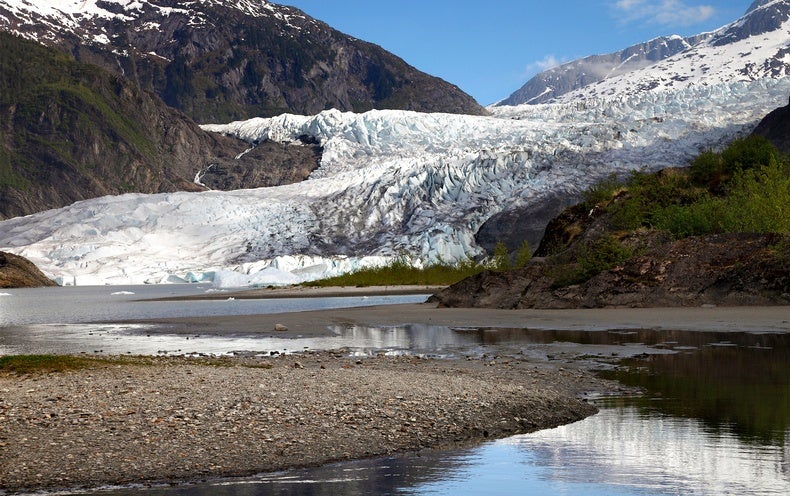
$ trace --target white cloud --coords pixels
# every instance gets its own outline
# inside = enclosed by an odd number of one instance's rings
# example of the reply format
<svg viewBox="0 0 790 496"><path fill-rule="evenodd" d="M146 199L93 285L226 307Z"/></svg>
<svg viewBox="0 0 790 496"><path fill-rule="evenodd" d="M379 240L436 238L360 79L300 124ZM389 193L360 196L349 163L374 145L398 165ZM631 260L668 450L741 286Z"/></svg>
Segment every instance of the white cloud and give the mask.
<svg viewBox="0 0 790 496"><path fill-rule="evenodd" d="M667 26L690 26L710 19L716 12L715 8L709 5L688 5L684 0L617 0L614 4L616 15L624 22L631 22L642 21L653 22Z"/></svg>
<svg viewBox="0 0 790 496"><path fill-rule="evenodd" d="M560 59L553 55L548 55L540 60L530 63L524 68L523 75L528 77L544 71L558 66L568 61L567 59Z"/></svg>

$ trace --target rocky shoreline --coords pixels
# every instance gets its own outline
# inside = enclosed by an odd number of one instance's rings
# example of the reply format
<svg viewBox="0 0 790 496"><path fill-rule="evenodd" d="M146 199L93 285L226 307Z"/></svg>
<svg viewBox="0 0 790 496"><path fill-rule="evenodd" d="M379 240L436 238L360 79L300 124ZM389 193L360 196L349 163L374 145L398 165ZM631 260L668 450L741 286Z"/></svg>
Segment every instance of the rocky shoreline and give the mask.
<svg viewBox="0 0 790 496"><path fill-rule="evenodd" d="M419 450L445 448L547 428L576 421L596 412L596 408L579 398L584 391L613 391L617 386L580 369L564 369L522 359L441 360L385 356L357 359L342 353L321 352L294 356L219 359L174 357L166 358L115 358L73 372L16 374L0 372L0 493L96 487L110 485L186 482L226 476L239 476Z"/></svg>

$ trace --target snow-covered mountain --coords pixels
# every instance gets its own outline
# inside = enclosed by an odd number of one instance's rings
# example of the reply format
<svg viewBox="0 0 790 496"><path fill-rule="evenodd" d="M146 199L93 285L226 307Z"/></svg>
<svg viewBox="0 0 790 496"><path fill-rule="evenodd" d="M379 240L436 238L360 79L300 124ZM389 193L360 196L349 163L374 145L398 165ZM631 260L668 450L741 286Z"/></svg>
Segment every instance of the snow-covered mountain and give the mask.
<svg viewBox="0 0 790 496"><path fill-rule="evenodd" d="M756 0L739 20L715 31L685 38L678 36L663 37L610 54L590 56L555 67L537 75L498 105L514 105L572 101L585 98L610 97L619 94L658 90L662 91L729 81L751 81L763 78L775 78L790 75L790 51L787 22L790 17L790 0Z"/></svg>
<svg viewBox="0 0 790 496"><path fill-rule="evenodd" d="M453 260L483 254L474 236L485 223L504 210L529 212L554 195L573 195L609 173L681 165L703 150L719 146L751 130L764 115L787 102L790 80L780 72L757 72L753 78L739 77L741 66L731 60L748 46L773 61L778 47L788 45L790 23L785 19L777 29L719 45L707 44L696 51L664 61L676 82L636 91L633 86L662 76L653 65L600 83L605 86L555 104L495 107L491 117L427 114L402 111L373 111L361 114L326 111L314 116L285 115L203 127L254 142L266 139L292 143L305 136L319 140L324 149L321 165L305 183L258 190L107 197L0 223L0 249L23 255L37 263L46 273L77 284L164 281L173 276L191 280L214 277L222 285L276 282L285 276L266 267L295 271L290 280L338 271L384 257L407 255L420 260ZM780 3L784 0L761 4L753 12ZM725 27L717 39L727 40ZM757 54L748 58L758 64Z"/></svg>
<svg viewBox="0 0 790 496"><path fill-rule="evenodd" d="M313 114L328 108L363 111L374 108L390 108L457 113L485 114L484 109L454 85L421 72L382 48L344 34L294 8L259 0L34 0L0 0L0 29L68 51L79 61L94 64L127 78L142 88L156 93L168 104L186 113L197 122L221 122L241 118L276 115L285 112Z"/></svg>
<svg viewBox="0 0 790 496"><path fill-rule="evenodd" d="M710 32L698 36L686 38L677 35L657 38L611 54L594 55L566 63L544 71L536 75L510 96L495 104L499 106L510 106L524 104L535 104L546 103L567 93L609 78L647 67L692 47L700 41L711 37Z"/></svg>

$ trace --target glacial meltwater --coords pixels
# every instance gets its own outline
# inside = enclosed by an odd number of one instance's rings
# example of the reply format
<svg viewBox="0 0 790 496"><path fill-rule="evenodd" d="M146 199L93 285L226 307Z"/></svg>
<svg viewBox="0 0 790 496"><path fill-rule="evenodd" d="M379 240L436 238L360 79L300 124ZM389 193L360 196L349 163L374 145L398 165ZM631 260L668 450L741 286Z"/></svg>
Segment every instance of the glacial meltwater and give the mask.
<svg viewBox="0 0 790 496"><path fill-rule="evenodd" d="M643 330L551 331L522 329L456 328L422 325L377 328L344 326L332 327L334 337L280 340L250 336L212 336L199 343L203 352L228 353L234 350L256 351L343 348L354 354L391 353L456 358L509 356L562 364L573 361L599 368L602 375L643 391L640 396L594 399L601 413L574 424L453 451L430 452L336 464L318 468L265 474L250 478L212 480L176 486L108 488L90 494L165 496L178 495L358 495L381 494L418 495L690 495L790 495L790 334L779 332L718 332ZM418 297L383 299L312 300L240 302L143 302L138 300L198 290L194 287L82 288L80 293L62 293L55 290L6 290L0 298L0 354L67 351L92 353L93 348L114 352L156 353L157 344L140 344L155 339L139 329L86 322L192 315L256 314L343 306L420 301ZM183 336L165 336L167 346L184 346Z"/></svg>

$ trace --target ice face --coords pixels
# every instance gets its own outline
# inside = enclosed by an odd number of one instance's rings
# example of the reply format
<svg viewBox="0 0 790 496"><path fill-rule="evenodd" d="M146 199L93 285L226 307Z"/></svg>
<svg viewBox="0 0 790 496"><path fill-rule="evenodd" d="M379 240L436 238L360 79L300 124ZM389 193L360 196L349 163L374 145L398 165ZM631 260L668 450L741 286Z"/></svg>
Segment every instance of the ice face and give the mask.
<svg viewBox="0 0 790 496"><path fill-rule="evenodd" d="M287 279L282 270L304 280L406 255L419 262L448 261L483 255L473 237L485 220L505 209L539 204L548 192L575 194L607 174L684 165L701 150L718 147L751 129L767 112L786 103L790 80L780 79L712 85L575 103L495 108L492 118L376 110L362 114L328 111L315 116L283 116L205 127L253 142L267 138L290 143L305 134L320 140L325 149L321 167L304 183L256 190L107 197L80 202L65 208L0 222L0 249L27 256L51 276L79 284L105 284L205 280L220 274L217 284L277 284ZM270 277L255 275L271 266ZM234 279L227 270L245 276Z"/></svg>

